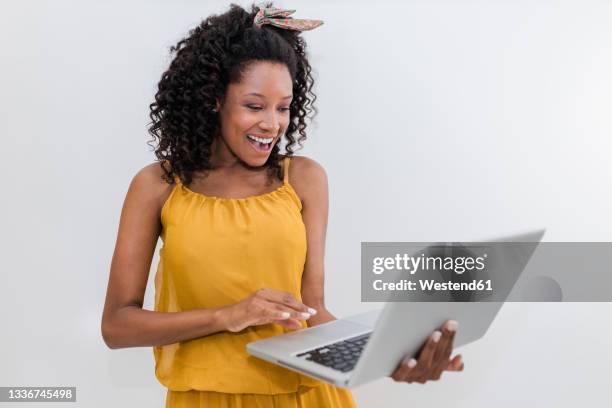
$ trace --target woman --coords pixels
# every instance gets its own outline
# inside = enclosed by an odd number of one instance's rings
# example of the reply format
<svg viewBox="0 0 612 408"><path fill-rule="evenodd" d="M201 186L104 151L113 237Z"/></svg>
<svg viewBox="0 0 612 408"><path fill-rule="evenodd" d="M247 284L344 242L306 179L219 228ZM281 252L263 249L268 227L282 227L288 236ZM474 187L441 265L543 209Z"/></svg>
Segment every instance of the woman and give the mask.
<svg viewBox="0 0 612 408"><path fill-rule="evenodd" d="M321 21L287 19L289 13L268 8L252 7L250 13L235 4L225 13L207 18L171 50L177 54L160 81L151 112L151 134L159 141L155 152L159 161L144 168L134 177L124 202L102 321L102 335L110 348L153 346L158 380L168 388L166 407L232 406L331 407L355 406L350 391L326 384L248 355L245 346L249 342L336 319L325 307L323 291L323 260L328 208L326 172L313 160L292 155L294 147L305 140L306 117L313 112L313 79L300 32L321 25ZM392 376L396 381L421 382L439 378L443 370L462 370L460 355L449 361L456 324L449 321L443 329L432 334L417 360L402 361ZM164 242L155 279L155 312L141 309L150 265L159 235Z"/></svg>

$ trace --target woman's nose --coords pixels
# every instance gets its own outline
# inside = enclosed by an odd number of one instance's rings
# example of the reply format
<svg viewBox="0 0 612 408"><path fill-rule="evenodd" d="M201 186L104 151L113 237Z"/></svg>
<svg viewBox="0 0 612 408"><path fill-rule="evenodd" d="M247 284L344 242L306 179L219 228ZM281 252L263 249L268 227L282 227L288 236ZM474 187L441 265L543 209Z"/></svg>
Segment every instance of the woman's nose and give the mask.
<svg viewBox="0 0 612 408"><path fill-rule="evenodd" d="M260 126L263 130L275 132L273 133L277 133L280 128L280 118L274 113L272 113L267 115L265 119L260 122Z"/></svg>

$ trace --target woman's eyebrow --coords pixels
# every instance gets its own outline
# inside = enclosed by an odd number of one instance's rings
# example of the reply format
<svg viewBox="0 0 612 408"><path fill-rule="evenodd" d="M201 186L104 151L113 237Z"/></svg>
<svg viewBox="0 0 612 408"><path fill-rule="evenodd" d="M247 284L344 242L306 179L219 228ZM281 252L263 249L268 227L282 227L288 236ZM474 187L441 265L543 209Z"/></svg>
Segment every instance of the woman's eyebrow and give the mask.
<svg viewBox="0 0 612 408"><path fill-rule="evenodd" d="M249 96L251 95L260 97L265 98L265 96L261 94L253 92L251 93L245 94L245 96ZM282 98L283 99L289 99L293 97L292 95L289 95Z"/></svg>

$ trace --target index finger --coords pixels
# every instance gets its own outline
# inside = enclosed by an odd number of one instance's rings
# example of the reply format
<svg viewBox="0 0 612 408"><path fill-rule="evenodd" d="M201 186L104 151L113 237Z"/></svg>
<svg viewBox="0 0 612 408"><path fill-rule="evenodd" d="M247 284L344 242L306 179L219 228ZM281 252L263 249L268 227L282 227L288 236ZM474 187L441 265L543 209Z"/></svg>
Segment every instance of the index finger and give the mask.
<svg viewBox="0 0 612 408"><path fill-rule="evenodd" d="M442 336L440 342L440 346L434 356L434 360L448 359L452 352L454 339L458 325L458 322L453 320L449 320L445 322L442 328Z"/></svg>
<svg viewBox="0 0 612 408"><path fill-rule="evenodd" d="M294 309L300 312L308 313L312 315L316 314L316 310L307 306L300 302L290 293L277 290L273 289L267 289L262 293L267 300L277 303L281 304Z"/></svg>
<svg viewBox="0 0 612 408"><path fill-rule="evenodd" d="M449 358L453 349L453 343L458 323L453 320L449 320L442 326L442 336L433 358L434 364L436 367L432 376L435 379L439 379L448 364Z"/></svg>
<svg viewBox="0 0 612 408"><path fill-rule="evenodd" d="M441 331L433 331L435 332L431 335L429 337L417 360L419 368L424 368L429 370L432 364L434 354L437 348L441 335Z"/></svg>

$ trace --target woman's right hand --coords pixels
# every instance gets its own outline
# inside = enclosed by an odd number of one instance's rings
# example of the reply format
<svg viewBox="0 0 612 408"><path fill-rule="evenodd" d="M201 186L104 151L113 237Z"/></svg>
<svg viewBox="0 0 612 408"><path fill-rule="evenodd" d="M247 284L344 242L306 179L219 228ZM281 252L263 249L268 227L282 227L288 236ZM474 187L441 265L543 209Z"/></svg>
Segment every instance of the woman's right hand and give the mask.
<svg viewBox="0 0 612 408"><path fill-rule="evenodd" d="M224 329L233 332L238 332L250 326L262 325L271 323L275 323L290 329L298 329L302 327L300 320L306 320L316 314L316 310L304 305L289 293L269 288L262 288L252 294L238 303L218 309L218 316Z"/></svg>

